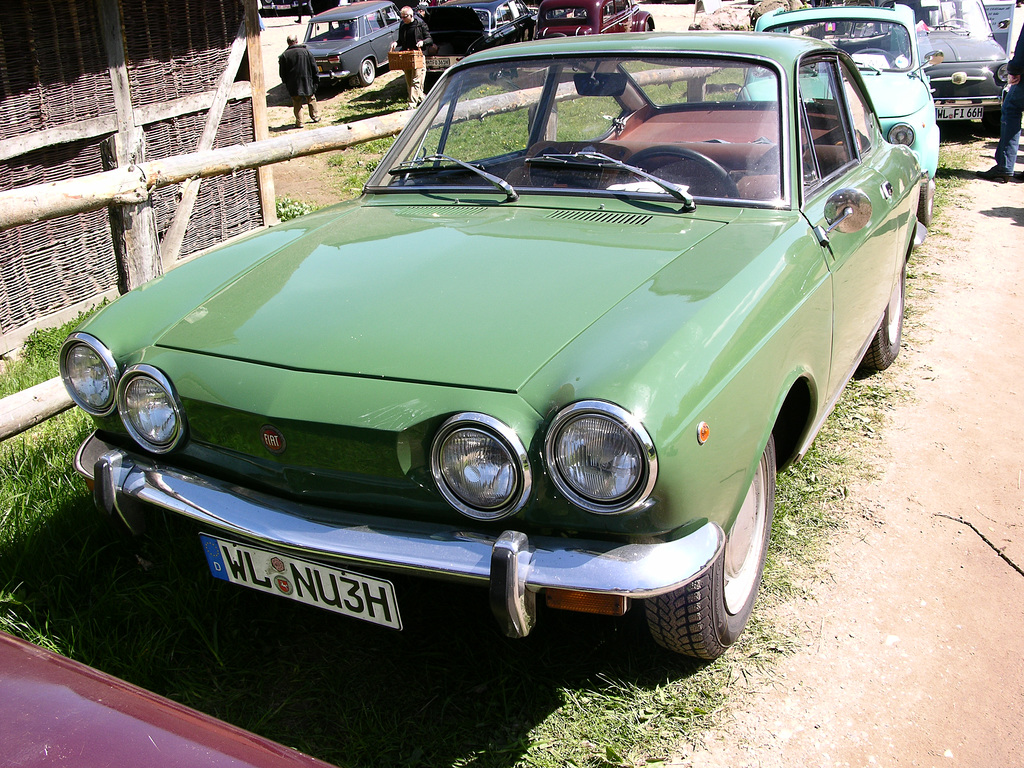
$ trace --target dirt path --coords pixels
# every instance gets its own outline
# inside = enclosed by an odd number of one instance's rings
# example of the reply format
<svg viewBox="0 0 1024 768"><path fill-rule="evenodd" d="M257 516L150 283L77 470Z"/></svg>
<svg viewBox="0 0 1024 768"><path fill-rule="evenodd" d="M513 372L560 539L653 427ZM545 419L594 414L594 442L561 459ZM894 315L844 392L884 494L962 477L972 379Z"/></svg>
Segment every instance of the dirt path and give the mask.
<svg viewBox="0 0 1024 768"><path fill-rule="evenodd" d="M957 205L944 211L925 247L916 254L919 272L934 273L931 292L913 296L914 327L900 357L901 381L914 395L906 405L898 406L877 445L878 480L850 491L851 521L803 602L789 607L805 648L738 696L737 706L678 763L693 768L712 766L960 766L1006 768L1024 766L1024 597L1024 522L1024 387L1021 342L1024 332L1024 184L999 185L970 180ZM990 156L978 159L978 169L990 166Z"/></svg>

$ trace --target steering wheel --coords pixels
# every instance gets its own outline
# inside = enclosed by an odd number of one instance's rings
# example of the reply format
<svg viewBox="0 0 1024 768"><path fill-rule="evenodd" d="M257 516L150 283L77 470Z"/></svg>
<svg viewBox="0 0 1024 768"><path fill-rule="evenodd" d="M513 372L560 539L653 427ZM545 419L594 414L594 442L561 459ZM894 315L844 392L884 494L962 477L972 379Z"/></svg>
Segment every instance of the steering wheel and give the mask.
<svg viewBox="0 0 1024 768"><path fill-rule="evenodd" d="M957 29L968 29L968 24L962 17L952 17L940 22L932 27L934 29L940 29L946 27Z"/></svg>
<svg viewBox="0 0 1024 768"><path fill-rule="evenodd" d="M727 171L717 162L699 152L678 145L666 144L648 147L630 156L626 162L640 167L671 182L691 186L691 193L712 197L741 198L736 184ZM687 165L695 167L687 172Z"/></svg>

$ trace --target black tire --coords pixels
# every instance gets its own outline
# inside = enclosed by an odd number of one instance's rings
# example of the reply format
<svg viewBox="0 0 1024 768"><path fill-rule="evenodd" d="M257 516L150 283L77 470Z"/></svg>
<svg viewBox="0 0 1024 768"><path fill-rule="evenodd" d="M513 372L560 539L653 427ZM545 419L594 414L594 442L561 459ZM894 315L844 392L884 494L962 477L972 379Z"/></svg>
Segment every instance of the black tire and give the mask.
<svg viewBox="0 0 1024 768"><path fill-rule="evenodd" d="M931 226L934 210L934 200L936 185L935 180L929 176L921 185L919 195L919 201L917 215L918 220L923 226L927 227Z"/></svg>
<svg viewBox="0 0 1024 768"><path fill-rule="evenodd" d="M986 133L991 136L999 136L1001 131L1001 110L989 110L984 112L981 122Z"/></svg>
<svg viewBox="0 0 1024 768"><path fill-rule="evenodd" d="M376 77L376 62L371 58L366 58L360 64L359 69L355 77L356 81L360 86L365 87L371 85L374 81Z"/></svg>
<svg viewBox="0 0 1024 768"><path fill-rule="evenodd" d="M646 601L646 617L650 634L659 645L673 652L706 660L716 659L740 637L752 610L763 572L774 510L776 471L776 455L774 439L770 437L736 522L727 536L726 547L707 572L684 587Z"/></svg>
<svg viewBox="0 0 1024 768"><path fill-rule="evenodd" d="M860 369L866 372L876 372L885 370L894 362L899 353L901 340L905 299L906 262L904 262L899 279L884 313L881 325L872 340L861 362Z"/></svg>

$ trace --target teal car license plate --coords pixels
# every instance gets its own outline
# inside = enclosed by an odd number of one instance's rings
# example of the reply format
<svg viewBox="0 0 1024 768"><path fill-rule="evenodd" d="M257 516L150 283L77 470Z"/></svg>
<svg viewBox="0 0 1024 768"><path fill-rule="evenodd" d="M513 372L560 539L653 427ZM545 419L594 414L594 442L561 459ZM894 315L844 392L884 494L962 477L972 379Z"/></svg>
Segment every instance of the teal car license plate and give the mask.
<svg viewBox="0 0 1024 768"><path fill-rule="evenodd" d="M401 620L392 584L388 581L265 550L204 534L199 534L211 573L216 578L366 621L401 630Z"/></svg>
<svg viewBox="0 0 1024 768"><path fill-rule="evenodd" d="M943 106L936 106L936 120L955 120L982 119L985 109L981 106L955 107Z"/></svg>

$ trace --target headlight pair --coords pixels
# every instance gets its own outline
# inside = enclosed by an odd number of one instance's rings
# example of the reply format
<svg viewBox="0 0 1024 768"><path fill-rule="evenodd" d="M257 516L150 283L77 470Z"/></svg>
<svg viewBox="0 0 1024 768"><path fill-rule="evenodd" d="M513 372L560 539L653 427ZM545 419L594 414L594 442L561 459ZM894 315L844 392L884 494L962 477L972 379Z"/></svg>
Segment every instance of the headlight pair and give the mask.
<svg viewBox="0 0 1024 768"><path fill-rule="evenodd" d="M544 457L553 483L569 501L595 514L615 514L635 509L648 499L657 475L657 459L653 443L643 426L624 409L602 401L581 401L562 409L551 423L544 444ZM434 440L430 467L439 490L456 509L474 519L497 520L516 513L527 503L532 485L532 472L526 448L513 429L488 415L476 413L460 413L445 421Z"/></svg>
<svg viewBox="0 0 1024 768"><path fill-rule="evenodd" d="M153 366L142 364L131 366L122 373L109 350L89 334L74 333L62 345L59 363L62 380L73 401L89 414L101 417L110 415L116 408L127 431L144 448L155 453L168 453L179 443L185 433L184 413L173 386L164 374Z"/></svg>

